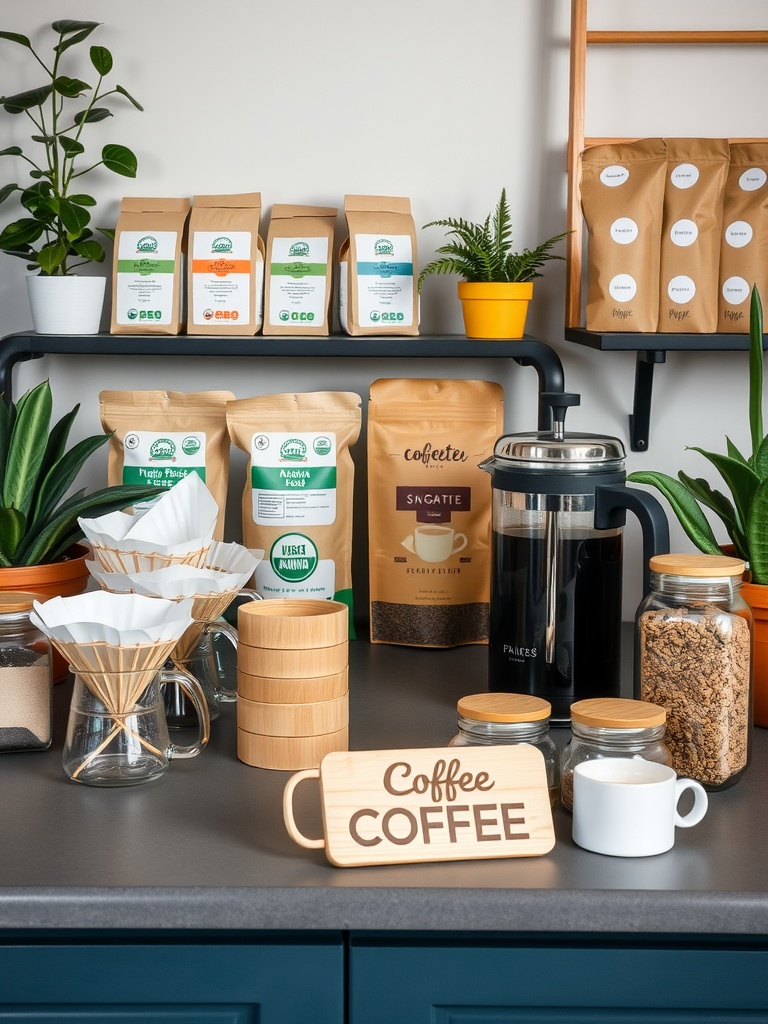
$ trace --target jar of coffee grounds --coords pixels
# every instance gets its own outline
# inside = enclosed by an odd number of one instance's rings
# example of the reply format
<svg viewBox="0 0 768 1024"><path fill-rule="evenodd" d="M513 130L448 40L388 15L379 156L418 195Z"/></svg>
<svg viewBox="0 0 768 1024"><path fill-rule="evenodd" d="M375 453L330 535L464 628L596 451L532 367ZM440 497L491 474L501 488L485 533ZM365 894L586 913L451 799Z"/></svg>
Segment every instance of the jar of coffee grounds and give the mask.
<svg viewBox="0 0 768 1024"><path fill-rule="evenodd" d="M737 558L699 553L659 555L649 559L652 591L638 609L636 621L636 680L641 697L667 709L667 741L673 756L673 766L679 775L695 779L711 792L733 785L748 767L751 753L751 611L739 592L745 563Z"/></svg>
<svg viewBox="0 0 768 1024"><path fill-rule="evenodd" d="M575 765L585 761L609 757L625 758L639 756L648 760L672 766L672 755L664 740L667 716L664 708L644 701L620 698L593 698L574 702L570 708L572 737L563 752L561 771L561 797L564 807L572 811L573 785L573 772Z"/></svg>
<svg viewBox="0 0 768 1024"><path fill-rule="evenodd" d="M29 614L37 595L19 592L2 592L0 596L0 752L42 750L50 747L52 736L52 662L50 645L47 637L30 622Z"/></svg>
<svg viewBox="0 0 768 1024"><path fill-rule="evenodd" d="M528 695L488 692L466 696L457 702L459 732L451 742L451 746L497 745L526 743L535 746L544 756L551 807L557 803L560 787L559 752L549 733L551 706L547 700Z"/></svg>

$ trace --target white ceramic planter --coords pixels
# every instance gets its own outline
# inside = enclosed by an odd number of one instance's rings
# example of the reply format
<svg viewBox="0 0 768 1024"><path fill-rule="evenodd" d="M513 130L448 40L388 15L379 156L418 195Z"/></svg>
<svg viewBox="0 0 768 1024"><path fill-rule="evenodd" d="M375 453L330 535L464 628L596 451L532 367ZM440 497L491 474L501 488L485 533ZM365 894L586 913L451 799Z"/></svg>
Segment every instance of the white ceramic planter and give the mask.
<svg viewBox="0 0 768 1024"><path fill-rule="evenodd" d="M27 283L34 330L40 334L80 335L99 333L105 292L106 277L78 276L55 277L45 276L28 276Z"/></svg>

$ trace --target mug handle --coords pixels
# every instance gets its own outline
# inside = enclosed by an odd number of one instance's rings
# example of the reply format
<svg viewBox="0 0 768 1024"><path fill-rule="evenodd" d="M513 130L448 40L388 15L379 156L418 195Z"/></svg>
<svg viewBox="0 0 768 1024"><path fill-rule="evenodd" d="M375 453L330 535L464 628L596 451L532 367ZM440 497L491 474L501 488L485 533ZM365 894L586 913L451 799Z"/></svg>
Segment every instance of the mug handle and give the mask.
<svg viewBox="0 0 768 1024"><path fill-rule="evenodd" d="M170 744L169 757L188 758L197 756L207 744L210 736L210 717L206 699L198 681L191 674L181 670L162 669L160 673L160 683L161 687L171 682L177 683L182 690L192 703L196 711L198 722L198 740L189 745Z"/></svg>
<svg viewBox="0 0 768 1024"><path fill-rule="evenodd" d="M213 638L220 635L226 637L236 651L238 642L238 635L236 629L227 622L217 620L209 624L206 628L206 632ZM237 689L226 688L223 684L215 688L214 693L217 700L222 703L234 702L237 698ZM262 596L253 590L244 588L237 592L236 597L245 597L251 600L262 600Z"/></svg>
<svg viewBox="0 0 768 1024"><path fill-rule="evenodd" d="M454 541L455 545L452 549L451 554L455 554L461 551L466 547L467 543L467 539L465 535L461 533L456 533ZM461 543L459 544L459 540Z"/></svg>
<svg viewBox="0 0 768 1024"><path fill-rule="evenodd" d="M290 836L297 844L308 849L323 849L325 845L325 839L311 839L303 835L296 825L293 813L293 796L296 786L304 780L313 778L320 779L319 769L306 769L295 774L290 778L285 788L283 798L283 813L285 825Z"/></svg>
<svg viewBox="0 0 768 1024"><path fill-rule="evenodd" d="M678 779L675 783L675 826L687 828L695 825L701 821L707 812L708 804L707 794L702 785L693 779ZM681 794L690 788L694 794L694 804L690 811L684 816L680 815L677 809Z"/></svg>

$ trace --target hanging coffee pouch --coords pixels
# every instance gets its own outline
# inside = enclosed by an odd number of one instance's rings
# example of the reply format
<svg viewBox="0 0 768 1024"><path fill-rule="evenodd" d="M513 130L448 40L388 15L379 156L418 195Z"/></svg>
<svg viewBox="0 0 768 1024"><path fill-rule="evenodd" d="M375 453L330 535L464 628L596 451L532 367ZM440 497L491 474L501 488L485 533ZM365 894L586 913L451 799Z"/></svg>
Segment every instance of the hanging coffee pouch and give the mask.
<svg viewBox="0 0 768 1024"><path fill-rule="evenodd" d="M726 139L684 139L666 139L668 160L661 245L661 270L659 331L677 333L712 333L716 331L718 319L718 277L724 189L729 163L729 145Z"/></svg>
<svg viewBox="0 0 768 1024"><path fill-rule="evenodd" d="M638 142L595 146L582 154L581 201L588 232L588 288L586 312L587 330L614 332L655 332L658 324L658 292L660 245L666 165L666 148L662 139L645 139Z"/></svg>
<svg viewBox="0 0 768 1024"><path fill-rule="evenodd" d="M730 148L730 163L724 198L723 225L720 254L718 331L725 333L746 333L749 327L751 288L756 285L761 298L768 304L768 143L733 143Z"/></svg>
<svg viewBox="0 0 768 1024"><path fill-rule="evenodd" d="M358 439L361 422L361 398L358 394L343 392L319 392L315 393L267 395L231 402L227 406L227 419L231 440L248 454L248 474L243 494L242 511L244 542L248 548L264 548L266 555L255 571L255 588L264 599L294 597L343 601L350 609L350 636L354 636L351 566L354 465L348 448Z"/></svg>
<svg viewBox="0 0 768 1024"><path fill-rule="evenodd" d="M198 473L219 506L215 537L223 540L230 457L230 443L226 422L226 404L236 397L229 391L187 393L164 391L101 391L100 396L101 423L105 432L113 432L109 443L108 482L110 486L135 483L168 489L189 473Z"/></svg>
<svg viewBox="0 0 768 1024"><path fill-rule="evenodd" d="M343 203L350 237L342 243L339 255L340 268L339 285L339 318L341 329L352 336L371 335L418 335L417 250L416 234L409 198L347 195Z"/></svg>
<svg viewBox="0 0 768 1024"><path fill-rule="evenodd" d="M332 280L332 261L335 220L338 211L334 208L286 205L274 205L267 237L267 246L263 334L268 335L314 335L325 336L329 334L329 309Z"/></svg>
<svg viewBox="0 0 768 1024"><path fill-rule="evenodd" d="M259 234L261 207L261 193L194 197L189 226L189 261L187 334L223 335L255 335L260 329L262 320L264 265L264 246Z"/></svg>
<svg viewBox="0 0 768 1024"><path fill-rule="evenodd" d="M371 385L368 424L369 557L371 642L440 648L488 641L490 578L491 488L478 463L492 454L495 442L503 432L503 390L497 383L470 380L382 379Z"/></svg>
<svg viewBox="0 0 768 1024"><path fill-rule="evenodd" d="M182 253L186 247L186 227L190 204L188 199L150 198L126 198L122 200L115 238L113 278L111 334L179 334L182 324L182 302L183 282Z"/></svg>

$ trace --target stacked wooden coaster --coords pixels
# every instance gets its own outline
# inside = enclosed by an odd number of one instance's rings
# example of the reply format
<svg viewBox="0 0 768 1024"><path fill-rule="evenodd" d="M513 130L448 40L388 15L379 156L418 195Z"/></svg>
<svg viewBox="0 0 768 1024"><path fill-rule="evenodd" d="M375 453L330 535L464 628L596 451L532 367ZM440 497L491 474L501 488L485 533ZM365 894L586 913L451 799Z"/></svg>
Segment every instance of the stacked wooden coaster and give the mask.
<svg viewBox="0 0 768 1024"><path fill-rule="evenodd" d="M306 599L275 599L242 604L238 611L237 729L237 751L239 759L252 766L291 771L316 767L328 752L348 750L348 607L341 602Z"/></svg>

